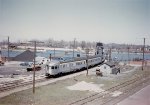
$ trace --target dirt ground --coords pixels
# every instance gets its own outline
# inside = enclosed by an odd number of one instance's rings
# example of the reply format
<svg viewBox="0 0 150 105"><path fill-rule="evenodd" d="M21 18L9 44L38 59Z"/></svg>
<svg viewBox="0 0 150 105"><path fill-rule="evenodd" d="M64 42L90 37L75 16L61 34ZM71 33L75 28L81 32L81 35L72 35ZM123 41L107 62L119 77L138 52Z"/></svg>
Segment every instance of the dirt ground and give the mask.
<svg viewBox="0 0 150 105"><path fill-rule="evenodd" d="M95 68L89 70L89 74L87 77L86 74L81 74L79 75L68 79L62 80L57 81L45 86L37 87L35 91L35 94L32 93L32 89L29 89L11 94L11 95L4 97L0 99L0 105L67 105L75 101L88 96L92 94L94 94L97 92L93 89L97 89L105 90L122 82L125 81L129 80L137 76L137 75L141 75L143 73L149 73L149 67L145 67L145 69L143 72L140 67L126 66L127 69L121 69L121 73L116 75L111 74L106 76L100 77L95 75ZM90 90L89 88L88 90L87 86L91 86ZM70 89L67 87L71 87L71 89ZM81 89L82 86L82 91Z"/></svg>

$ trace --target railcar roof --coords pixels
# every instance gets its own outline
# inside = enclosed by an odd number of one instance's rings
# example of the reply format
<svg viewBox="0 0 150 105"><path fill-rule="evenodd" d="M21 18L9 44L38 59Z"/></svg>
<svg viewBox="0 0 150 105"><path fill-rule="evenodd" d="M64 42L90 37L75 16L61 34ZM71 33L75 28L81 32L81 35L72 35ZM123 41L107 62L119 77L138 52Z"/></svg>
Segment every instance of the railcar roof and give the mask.
<svg viewBox="0 0 150 105"><path fill-rule="evenodd" d="M60 62L55 60L51 60L53 61L50 61L49 66L53 66L59 64L60 64Z"/></svg>
<svg viewBox="0 0 150 105"><path fill-rule="evenodd" d="M73 59L69 61L60 61L60 63L65 63L77 61L86 60L88 58L86 57L78 57L80 58L75 58L73 61ZM93 56L89 56L88 59L91 59L96 58L101 56L99 55L95 55Z"/></svg>

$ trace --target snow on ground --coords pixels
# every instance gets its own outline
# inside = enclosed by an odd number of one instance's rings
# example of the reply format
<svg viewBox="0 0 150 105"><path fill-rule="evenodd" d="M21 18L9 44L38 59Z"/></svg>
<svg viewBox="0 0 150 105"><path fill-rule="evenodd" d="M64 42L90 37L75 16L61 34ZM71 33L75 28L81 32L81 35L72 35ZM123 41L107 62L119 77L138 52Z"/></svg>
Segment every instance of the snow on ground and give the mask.
<svg viewBox="0 0 150 105"><path fill-rule="evenodd" d="M132 70L126 71L121 73L130 73L135 71L135 69L136 71L139 66L135 66Z"/></svg>
<svg viewBox="0 0 150 105"><path fill-rule="evenodd" d="M68 86L67 89L72 90L86 91L89 90L87 91L99 92L103 92L104 90L100 88L105 85L102 84L98 85L99 84L88 83L84 81L80 81L82 82L79 82L72 86Z"/></svg>
<svg viewBox="0 0 150 105"><path fill-rule="evenodd" d="M142 65L138 64L129 64L130 66L134 66L139 67Z"/></svg>
<svg viewBox="0 0 150 105"><path fill-rule="evenodd" d="M17 80L21 80L20 79L12 78L0 78L0 83L11 82L13 82Z"/></svg>
<svg viewBox="0 0 150 105"><path fill-rule="evenodd" d="M23 82L25 82L34 80L33 79L33 75L31 74L29 75L21 75L15 78L25 81ZM40 79L45 78L45 74L43 75L35 75L35 80L36 80Z"/></svg>
<svg viewBox="0 0 150 105"><path fill-rule="evenodd" d="M129 64L131 66L137 66L138 67L142 66L142 61L130 61ZM150 65L150 60L149 62L148 60L144 62L144 65Z"/></svg>
<svg viewBox="0 0 150 105"><path fill-rule="evenodd" d="M132 70L123 72L124 73L130 73L136 70Z"/></svg>
<svg viewBox="0 0 150 105"><path fill-rule="evenodd" d="M116 97L122 94L122 92L118 91L116 91L110 94L112 94L112 97Z"/></svg>
<svg viewBox="0 0 150 105"><path fill-rule="evenodd" d="M5 62L5 65L18 65L23 62L19 61L10 61L8 62L9 61Z"/></svg>

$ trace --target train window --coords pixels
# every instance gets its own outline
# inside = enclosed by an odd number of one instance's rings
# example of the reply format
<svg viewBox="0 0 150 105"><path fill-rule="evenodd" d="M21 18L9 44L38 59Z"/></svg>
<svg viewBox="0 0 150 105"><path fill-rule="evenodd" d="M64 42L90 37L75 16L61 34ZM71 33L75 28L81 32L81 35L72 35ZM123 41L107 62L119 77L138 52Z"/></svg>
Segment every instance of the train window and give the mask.
<svg viewBox="0 0 150 105"><path fill-rule="evenodd" d="M83 63L81 62L77 62L76 65L81 65Z"/></svg>
<svg viewBox="0 0 150 105"><path fill-rule="evenodd" d="M51 69L54 69L54 66L52 66Z"/></svg>
<svg viewBox="0 0 150 105"><path fill-rule="evenodd" d="M55 66L55 69L57 69L57 66Z"/></svg>
<svg viewBox="0 0 150 105"><path fill-rule="evenodd" d="M63 65L63 68L65 68L65 65Z"/></svg>
<svg viewBox="0 0 150 105"><path fill-rule="evenodd" d="M89 60L86 60L86 64L88 61Z"/></svg>

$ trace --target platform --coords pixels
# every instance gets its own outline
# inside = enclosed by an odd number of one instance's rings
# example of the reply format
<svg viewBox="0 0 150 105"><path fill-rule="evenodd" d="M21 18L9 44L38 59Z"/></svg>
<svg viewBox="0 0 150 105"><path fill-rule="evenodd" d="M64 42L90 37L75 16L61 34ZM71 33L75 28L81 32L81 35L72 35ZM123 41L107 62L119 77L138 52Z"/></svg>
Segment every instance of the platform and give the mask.
<svg viewBox="0 0 150 105"><path fill-rule="evenodd" d="M150 105L150 85L147 86L136 93L131 96L130 96L124 100L118 103L117 105Z"/></svg>

